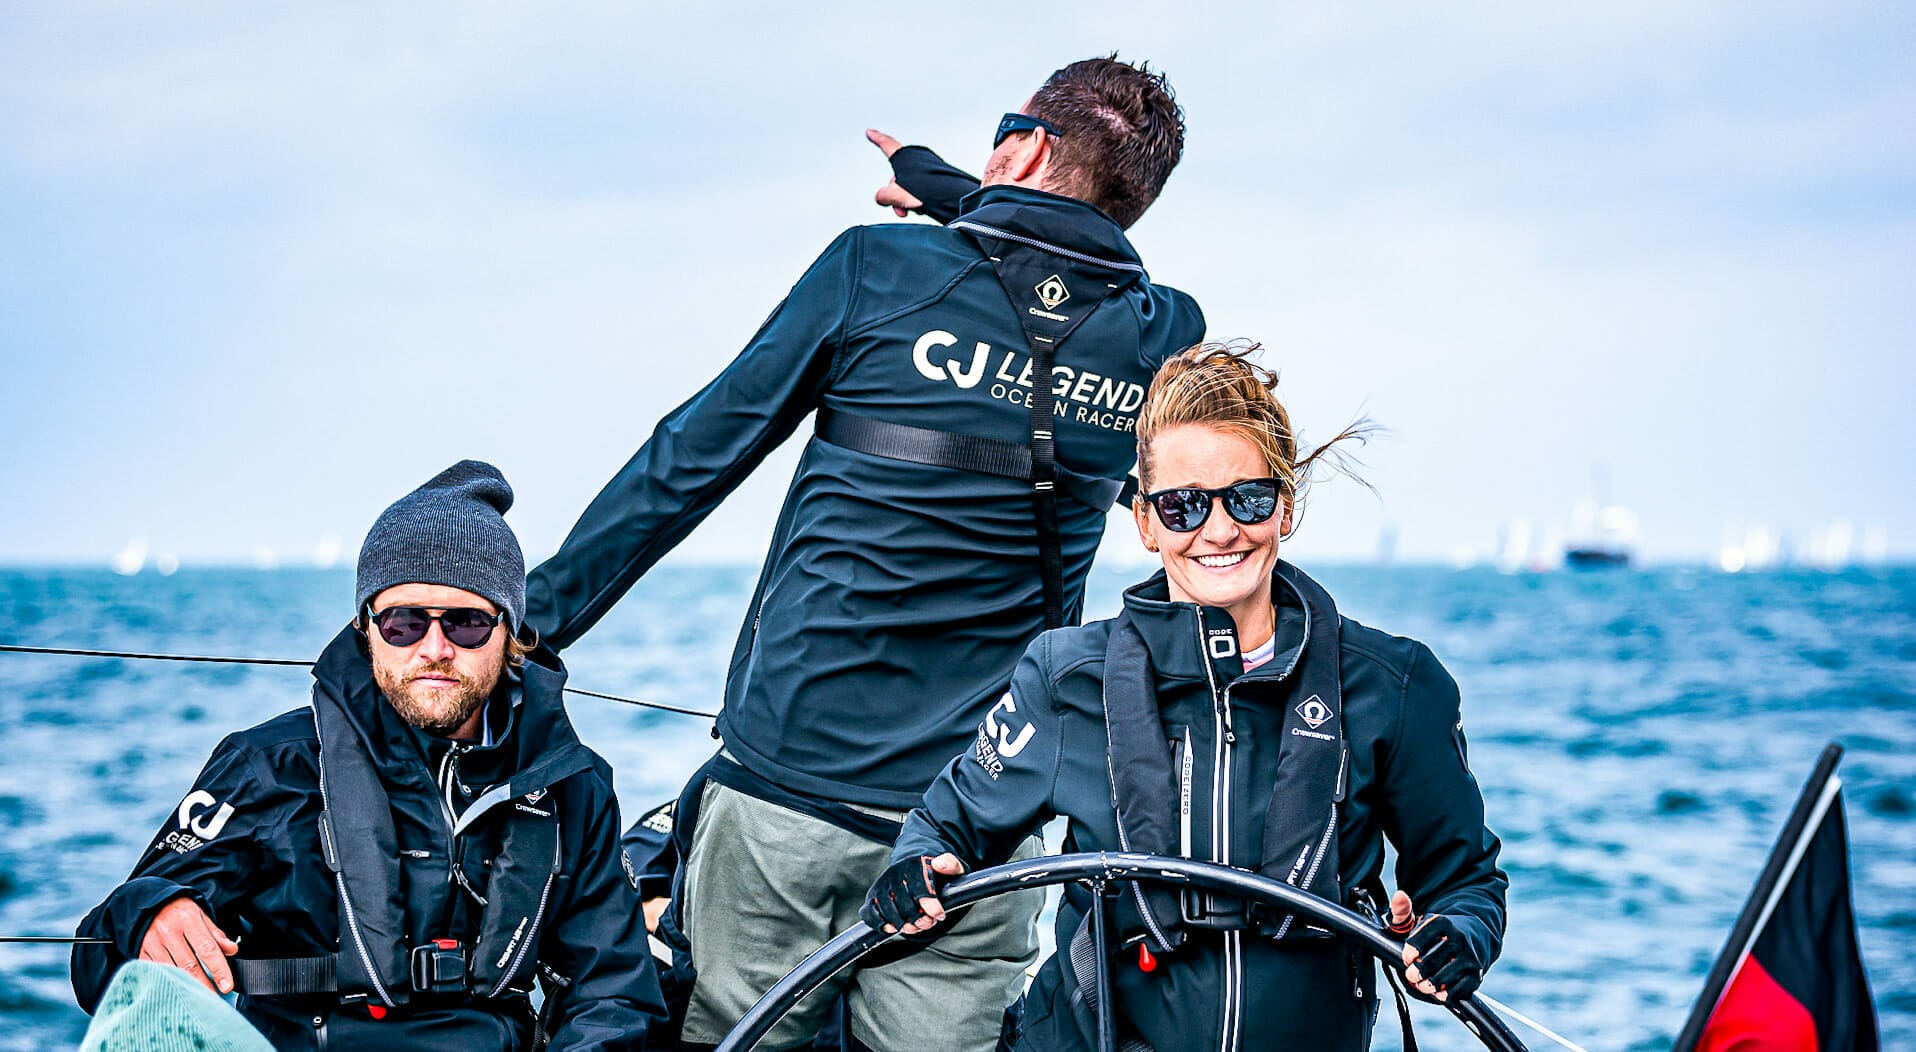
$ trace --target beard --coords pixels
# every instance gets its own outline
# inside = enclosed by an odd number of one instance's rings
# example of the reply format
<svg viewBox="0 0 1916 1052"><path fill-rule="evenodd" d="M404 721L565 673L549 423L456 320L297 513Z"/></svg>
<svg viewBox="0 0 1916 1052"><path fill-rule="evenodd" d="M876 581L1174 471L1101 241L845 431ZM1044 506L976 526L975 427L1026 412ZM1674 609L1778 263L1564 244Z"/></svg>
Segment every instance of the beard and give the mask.
<svg viewBox="0 0 1916 1052"><path fill-rule="evenodd" d="M497 684L500 668L496 663L479 676L467 675L449 662L404 670L386 667L374 662L374 675L377 685L398 714L410 724L431 735L445 738L459 728L484 704ZM416 681L426 675L451 677L457 680L457 689L420 686Z"/></svg>

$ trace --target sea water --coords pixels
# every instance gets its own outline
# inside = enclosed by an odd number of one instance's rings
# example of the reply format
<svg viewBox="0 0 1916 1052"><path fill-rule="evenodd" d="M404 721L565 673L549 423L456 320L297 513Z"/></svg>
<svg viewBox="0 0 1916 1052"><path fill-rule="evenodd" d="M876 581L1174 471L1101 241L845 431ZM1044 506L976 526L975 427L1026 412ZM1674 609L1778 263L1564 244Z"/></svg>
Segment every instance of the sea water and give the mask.
<svg viewBox="0 0 1916 1052"><path fill-rule="evenodd" d="M1428 643L1460 683L1472 763L1511 878L1509 936L1485 991L1593 1049L1665 1049L1676 1034L1819 750L1831 739L1848 746L1843 766L1856 912L1887 1048L1916 1048L1916 568L1730 575L1682 568L1576 574L1506 575L1483 569L1311 566L1351 618ZM224 735L306 702L305 670L0 654L0 934L70 934L169 819L209 752ZM185 570L172 577L20 568L0 571L0 644L311 659L344 623L352 599L349 573ZM755 578L751 567L657 569L568 656L574 686L710 710L719 704L724 668ZM671 796L714 746L706 720L577 697L569 705L583 738L612 761L627 818ZM0 945L0 1051L75 1047L86 1025L68 986L65 948ZM1476 1047L1441 1010L1418 1006L1419 1038L1426 1049ZM1089 616L1109 616L1133 574L1100 569L1091 585ZM1394 1024L1385 1009L1377 1047L1395 1047ZM1518 1028L1534 1049L1548 1042Z"/></svg>

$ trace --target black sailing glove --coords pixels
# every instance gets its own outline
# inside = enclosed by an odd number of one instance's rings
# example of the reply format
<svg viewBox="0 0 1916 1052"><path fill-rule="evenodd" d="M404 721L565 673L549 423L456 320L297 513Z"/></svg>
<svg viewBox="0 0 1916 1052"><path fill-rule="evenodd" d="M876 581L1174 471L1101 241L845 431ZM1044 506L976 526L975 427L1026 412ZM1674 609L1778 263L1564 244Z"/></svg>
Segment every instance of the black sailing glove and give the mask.
<svg viewBox="0 0 1916 1052"><path fill-rule="evenodd" d="M1417 950L1416 961L1406 969L1406 977L1411 979L1411 988L1427 1000L1434 999L1419 987L1418 980L1429 982L1438 990L1446 993L1448 1003L1453 1003L1472 994L1479 987L1487 963L1454 919L1442 914L1429 914L1423 917L1405 940L1406 946Z"/></svg>
<svg viewBox="0 0 1916 1052"><path fill-rule="evenodd" d="M978 179L946 162L931 150L922 146L913 145L900 148L891 157L894 181L903 189L923 202L919 211L941 223L949 223L960 214L960 203L963 197L980 188Z"/></svg>
<svg viewBox="0 0 1916 1052"><path fill-rule="evenodd" d="M894 863L883 872L868 892L867 902L860 910L860 918L873 928L882 930L888 925L898 930L926 916L918 901L923 898L936 898L936 883L942 882L942 877L931 868L934 856L925 855L908 858Z"/></svg>

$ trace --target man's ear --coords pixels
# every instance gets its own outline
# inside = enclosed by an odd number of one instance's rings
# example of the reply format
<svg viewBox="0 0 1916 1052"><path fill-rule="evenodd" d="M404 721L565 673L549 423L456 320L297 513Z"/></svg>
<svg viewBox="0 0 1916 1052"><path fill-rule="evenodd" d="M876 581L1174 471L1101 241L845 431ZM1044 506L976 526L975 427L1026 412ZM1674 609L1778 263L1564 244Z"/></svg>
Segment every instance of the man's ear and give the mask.
<svg viewBox="0 0 1916 1052"><path fill-rule="evenodd" d="M1042 129L1035 129L1025 136L1024 140L1012 154L1009 172L1013 183L1043 188L1043 176L1048 168L1051 157L1050 135Z"/></svg>

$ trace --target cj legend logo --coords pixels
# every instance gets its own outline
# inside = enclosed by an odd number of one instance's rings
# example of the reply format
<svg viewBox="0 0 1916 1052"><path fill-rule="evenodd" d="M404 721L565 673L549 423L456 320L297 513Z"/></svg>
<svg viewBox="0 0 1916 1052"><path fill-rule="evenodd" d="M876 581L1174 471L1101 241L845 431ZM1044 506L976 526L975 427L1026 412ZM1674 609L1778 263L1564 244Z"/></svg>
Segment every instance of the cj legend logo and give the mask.
<svg viewBox="0 0 1916 1052"><path fill-rule="evenodd" d="M166 834L154 848L167 848L181 854L194 850L218 836L234 813L234 807L229 803L221 803L211 793L204 790L195 790L182 801L177 813L179 828Z"/></svg>
<svg viewBox="0 0 1916 1052"><path fill-rule="evenodd" d="M1038 284L1035 290L1044 308L1048 311L1053 311L1070 297L1070 293L1059 275L1054 274Z"/></svg>
<svg viewBox="0 0 1916 1052"><path fill-rule="evenodd" d="M987 712L974 745L972 756L995 782L1005 770L1005 761L1015 757L1028 745L1035 733L1035 725L1025 724L1014 733L1014 724L1009 721L1000 722L997 714L1015 715L1017 710L1013 695L1008 690L993 708Z"/></svg>

